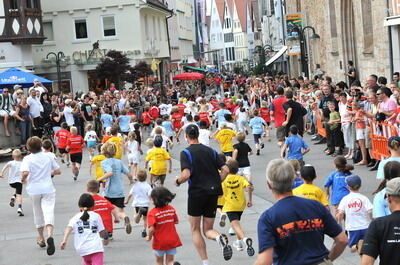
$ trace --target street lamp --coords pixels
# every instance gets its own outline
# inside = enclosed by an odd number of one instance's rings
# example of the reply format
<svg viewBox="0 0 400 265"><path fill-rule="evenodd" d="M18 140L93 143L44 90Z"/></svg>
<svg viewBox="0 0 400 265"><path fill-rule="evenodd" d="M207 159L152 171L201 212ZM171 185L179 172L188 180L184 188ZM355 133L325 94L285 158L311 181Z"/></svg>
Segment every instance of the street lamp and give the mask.
<svg viewBox="0 0 400 265"><path fill-rule="evenodd" d="M309 77L308 61L308 57L307 46L305 36L305 30L309 29L312 30L312 34L309 39L320 39L320 37L316 32L314 27L310 26L305 26L300 32L299 30L299 35L300 36L296 37L293 36L286 39L290 41L300 40L300 46L301 66L301 70L302 74L304 72L305 77Z"/></svg>
<svg viewBox="0 0 400 265"><path fill-rule="evenodd" d="M46 55L46 59L49 59L49 56L54 56L56 60L55 63L56 61L57 72L57 76L58 90L61 90L61 68L60 63L63 58L65 58L65 57L64 53L60 51L61 52L56 53L54 52L50 52Z"/></svg>

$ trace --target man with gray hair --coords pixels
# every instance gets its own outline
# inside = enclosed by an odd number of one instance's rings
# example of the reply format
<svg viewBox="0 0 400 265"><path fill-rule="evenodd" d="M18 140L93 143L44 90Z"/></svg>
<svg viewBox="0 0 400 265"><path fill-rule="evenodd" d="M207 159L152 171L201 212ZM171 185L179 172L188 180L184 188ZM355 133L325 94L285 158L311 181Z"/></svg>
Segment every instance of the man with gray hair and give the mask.
<svg viewBox="0 0 400 265"><path fill-rule="evenodd" d="M298 265L310 264L315 265L331 265L333 260L339 257L345 248L348 241L344 232L327 209L323 205L316 201L304 198L293 196L292 189L295 176L294 170L289 162L281 159L275 159L270 162L267 167L267 186L273 193L277 202L270 208L263 213L259 219L258 224L259 255L254 265L269 265L274 264L281 265L285 264ZM324 246L324 234L326 234L335 240L330 251Z"/></svg>

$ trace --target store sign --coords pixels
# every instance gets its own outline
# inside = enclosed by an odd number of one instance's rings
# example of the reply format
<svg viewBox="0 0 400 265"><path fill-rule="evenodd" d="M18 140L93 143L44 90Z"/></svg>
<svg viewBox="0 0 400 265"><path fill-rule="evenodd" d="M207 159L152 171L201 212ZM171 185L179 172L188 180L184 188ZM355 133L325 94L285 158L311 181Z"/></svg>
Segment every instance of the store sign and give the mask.
<svg viewBox="0 0 400 265"><path fill-rule="evenodd" d="M95 50L77 51L73 52L72 55L72 60L77 64L88 64L97 63L101 61L106 55L109 50L110 52L110 49L93 49ZM128 57L129 57L140 54L140 50L135 50L133 51L121 51L122 53Z"/></svg>

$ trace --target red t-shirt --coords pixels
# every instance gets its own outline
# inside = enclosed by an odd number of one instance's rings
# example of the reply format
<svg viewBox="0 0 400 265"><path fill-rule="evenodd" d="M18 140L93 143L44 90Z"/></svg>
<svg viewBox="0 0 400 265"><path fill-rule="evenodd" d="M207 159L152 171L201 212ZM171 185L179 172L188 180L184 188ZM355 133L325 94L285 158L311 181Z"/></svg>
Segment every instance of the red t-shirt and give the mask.
<svg viewBox="0 0 400 265"><path fill-rule="evenodd" d="M216 100L211 100L210 102L213 107L215 111L219 109L219 102Z"/></svg>
<svg viewBox="0 0 400 265"><path fill-rule="evenodd" d="M67 145L69 148L69 154L80 153L82 152L82 148L84 144L84 139L79 135L70 135L70 136L67 141Z"/></svg>
<svg viewBox="0 0 400 265"><path fill-rule="evenodd" d="M214 79L215 83L217 86L221 85L222 78L218 77L215 77Z"/></svg>
<svg viewBox="0 0 400 265"><path fill-rule="evenodd" d="M151 117L149 112L143 112L142 114L143 124L150 124L151 120Z"/></svg>
<svg viewBox="0 0 400 265"><path fill-rule="evenodd" d="M152 245L153 250L165 251L176 248L182 245L178 234L174 225L178 223L178 217L175 208L169 205L162 208L154 208L149 211L147 218L147 223L148 227L154 226L154 235Z"/></svg>
<svg viewBox="0 0 400 265"><path fill-rule="evenodd" d="M275 127L282 127L282 123L286 120L286 116L285 111L283 107L283 104L287 101L285 97L283 96L279 96L272 101L273 106L274 116Z"/></svg>
<svg viewBox="0 0 400 265"><path fill-rule="evenodd" d="M106 231L112 233L113 231L113 227L112 210L116 207L108 201L108 200L103 197L99 195L92 195L93 198L95 203L94 207L92 207L92 210L101 216Z"/></svg>
<svg viewBox="0 0 400 265"><path fill-rule="evenodd" d="M259 116L265 120L266 122L270 122L271 121L270 116L270 112L268 108L260 108L259 111Z"/></svg>
<svg viewBox="0 0 400 265"><path fill-rule="evenodd" d="M182 126L182 120L183 114L182 114L178 112L179 113L173 113L171 116L171 117L173 121L173 125L175 129L180 129Z"/></svg>
<svg viewBox="0 0 400 265"><path fill-rule="evenodd" d="M200 120L201 121L205 121L207 124L207 126L211 125L208 123L210 123L209 118L209 113L205 112L201 112L203 113L198 113Z"/></svg>
<svg viewBox="0 0 400 265"><path fill-rule="evenodd" d="M176 107L178 107L178 110L180 114L184 115L184 111L186 107L186 105L182 104L177 104Z"/></svg>
<svg viewBox="0 0 400 265"><path fill-rule="evenodd" d="M67 145L67 141L70 136L70 132L69 131L65 129L60 129L62 130L57 131L55 135L57 138L58 145L57 146L58 148L65 149Z"/></svg>
<svg viewBox="0 0 400 265"><path fill-rule="evenodd" d="M153 120L154 118L154 120L159 118L159 109L157 107L153 106L150 110L150 114L152 118Z"/></svg>

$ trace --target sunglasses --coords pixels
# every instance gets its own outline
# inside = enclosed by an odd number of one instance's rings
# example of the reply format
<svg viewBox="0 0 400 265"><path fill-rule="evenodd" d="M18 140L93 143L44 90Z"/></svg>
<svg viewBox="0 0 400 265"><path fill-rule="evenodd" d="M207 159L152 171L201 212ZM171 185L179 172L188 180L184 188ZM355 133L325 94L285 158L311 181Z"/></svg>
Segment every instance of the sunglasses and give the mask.
<svg viewBox="0 0 400 265"><path fill-rule="evenodd" d="M376 94L377 96L382 95L382 93L378 93Z"/></svg>

